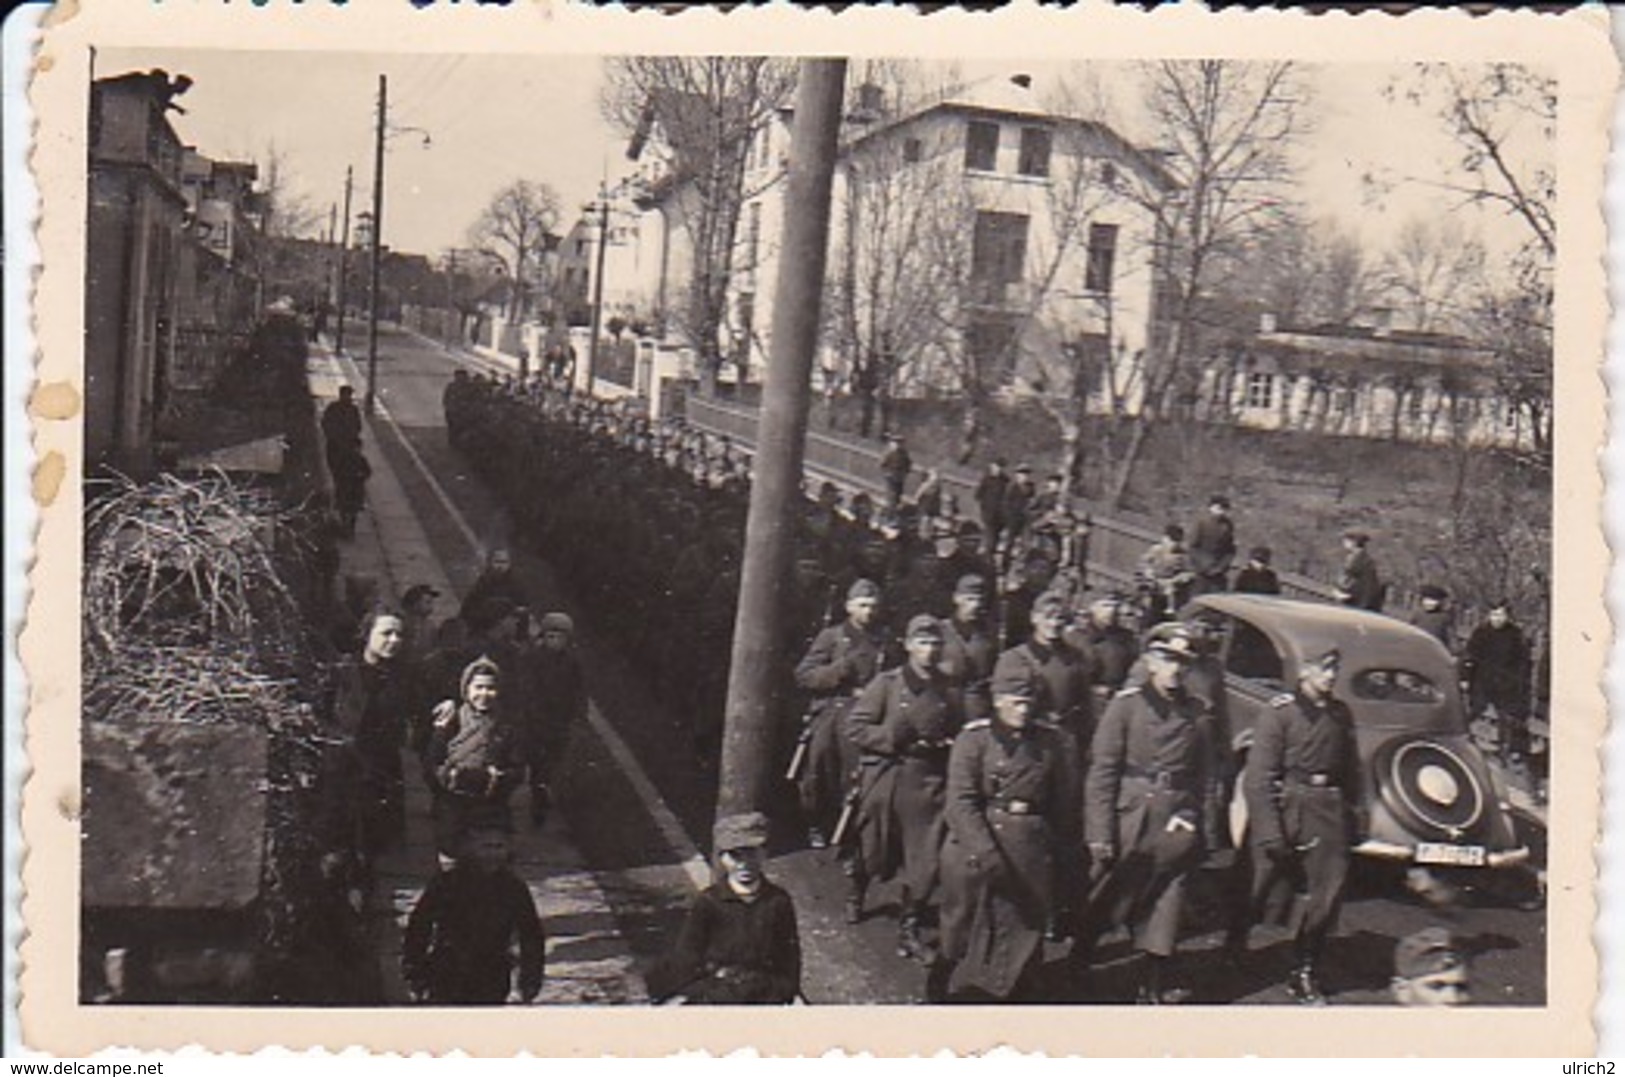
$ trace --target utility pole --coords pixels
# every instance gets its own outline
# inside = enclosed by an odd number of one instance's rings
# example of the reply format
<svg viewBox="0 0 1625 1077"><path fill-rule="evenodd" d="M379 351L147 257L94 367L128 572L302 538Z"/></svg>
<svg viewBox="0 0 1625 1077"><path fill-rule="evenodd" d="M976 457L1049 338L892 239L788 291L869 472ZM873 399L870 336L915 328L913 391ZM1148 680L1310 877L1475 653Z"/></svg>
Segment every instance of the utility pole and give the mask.
<svg viewBox="0 0 1625 1077"><path fill-rule="evenodd" d="M343 353L347 302L348 250L350 239L351 201L353 177L353 166L347 166L345 183L344 208L341 237L339 248L339 261L337 297L338 312L335 339L335 353Z"/></svg>
<svg viewBox="0 0 1625 1077"><path fill-rule="evenodd" d="M376 402L376 379L383 197L385 132L387 112L387 77L380 74L379 81L370 238L370 295L368 323L367 385L365 399L365 410L369 415L374 413Z"/></svg>
<svg viewBox="0 0 1625 1077"><path fill-rule="evenodd" d="M765 808L776 764L772 756L776 725L772 704L783 630L782 582L789 577L799 504L810 396L810 376L817 345L830 223L831 193L846 66L845 59L801 60L786 202L796 210L785 215L772 327L772 345L760 415L725 713L717 816Z"/></svg>
<svg viewBox="0 0 1625 1077"><path fill-rule="evenodd" d="M598 215L598 242L595 258L594 289L587 366L586 389L588 396L592 395L595 381L602 317L602 300L605 257L608 240L609 214L610 208L608 190L601 183L597 207Z"/></svg>

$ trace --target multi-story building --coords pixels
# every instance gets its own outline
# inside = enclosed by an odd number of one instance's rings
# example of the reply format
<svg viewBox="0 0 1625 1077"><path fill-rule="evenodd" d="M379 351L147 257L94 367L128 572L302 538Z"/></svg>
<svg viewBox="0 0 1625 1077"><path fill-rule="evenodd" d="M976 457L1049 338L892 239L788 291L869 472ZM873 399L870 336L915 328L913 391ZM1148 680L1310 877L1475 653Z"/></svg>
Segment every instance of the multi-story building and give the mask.
<svg viewBox="0 0 1625 1077"><path fill-rule="evenodd" d="M1086 391L1104 397L1133 383L1128 373L1152 344L1155 320L1154 223L1146 202L1173 192L1174 184L1158 159L1099 122L1053 111L1025 75L977 82L954 94L890 114L872 86L860 90L860 108L844 125L835 183L821 366L824 376L848 382L865 366L877 369L895 395L960 392L971 378L988 391L1068 393L1080 368L1091 381ZM728 271L729 298L720 351L754 380L766 369L792 119L783 109L760 125L745 152L741 207ZM681 300L694 257L683 219L692 187L673 176L651 135L654 162L640 164L648 210L643 242L659 244L658 272L644 276L655 306L669 310Z"/></svg>

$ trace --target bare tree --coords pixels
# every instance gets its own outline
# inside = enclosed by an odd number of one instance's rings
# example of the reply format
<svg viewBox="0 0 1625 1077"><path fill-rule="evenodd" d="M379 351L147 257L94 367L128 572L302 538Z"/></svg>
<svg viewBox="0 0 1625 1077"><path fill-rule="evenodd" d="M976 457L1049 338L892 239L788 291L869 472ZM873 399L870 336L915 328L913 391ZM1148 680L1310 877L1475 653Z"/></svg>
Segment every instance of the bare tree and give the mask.
<svg viewBox="0 0 1625 1077"><path fill-rule="evenodd" d="M658 134L669 155L669 182L678 200L676 215L690 242L692 261L686 305L677 321L680 331L699 356L707 378L711 380L725 358L722 338L727 316L742 207L764 188L746 184L747 166L761 129L790 98L795 86L796 64L786 59L740 56L630 56L605 59L602 114L640 148ZM764 184L776 181L780 169L767 169Z"/></svg>
<svg viewBox="0 0 1625 1077"><path fill-rule="evenodd" d="M501 266L511 285L507 306L510 319L522 318L527 311L530 298L544 288L545 254L560 218L560 200L553 188L545 183L520 179L499 190L470 229L469 239L472 246Z"/></svg>
<svg viewBox="0 0 1625 1077"><path fill-rule="evenodd" d="M1403 305L1413 329L1424 331L1439 331L1459 325L1457 302L1484 273L1485 253L1481 242L1470 236L1456 217L1433 218L1413 217L1402 226L1394 246L1385 259L1382 274L1390 293Z"/></svg>
<svg viewBox="0 0 1625 1077"><path fill-rule="evenodd" d="M296 173L286 152L274 142L269 142L257 156L257 186L262 206L261 227L264 234L276 238L311 238L316 234L325 216L310 195L297 189Z"/></svg>
<svg viewBox="0 0 1625 1077"><path fill-rule="evenodd" d="M1139 199L1156 221L1155 259L1162 280L1163 331L1148 355L1143 402L1133 417L1130 437L1108 495L1113 502L1120 501L1132 478L1146 434L1195 382L1191 366L1202 353L1200 309L1225 265L1279 205L1292 179L1290 152L1306 129L1304 91L1291 62L1189 61L1165 60L1146 65L1146 105L1163 165L1177 183L1173 189L1137 180Z"/></svg>

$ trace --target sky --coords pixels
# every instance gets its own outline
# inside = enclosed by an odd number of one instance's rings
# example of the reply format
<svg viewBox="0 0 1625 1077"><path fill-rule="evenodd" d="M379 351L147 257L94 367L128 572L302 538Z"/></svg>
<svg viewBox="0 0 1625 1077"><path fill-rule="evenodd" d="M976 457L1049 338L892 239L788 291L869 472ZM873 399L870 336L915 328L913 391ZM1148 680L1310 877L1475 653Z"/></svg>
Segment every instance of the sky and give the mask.
<svg viewBox="0 0 1625 1077"><path fill-rule="evenodd" d="M602 119L599 108L600 58L312 53L289 63L288 55L216 50L102 50L95 59L97 77L154 67L189 75L195 83L179 102L188 112L173 119L181 138L211 157L262 160L271 145L279 150L292 187L322 211L342 201L345 167L355 166L354 211L368 208L371 187L374 112L379 74L388 76L391 127L425 129L431 140L406 130L388 139L384 242L396 249L434 255L465 243L469 227L495 192L517 178L544 180L560 192L567 229L606 175L613 180L626 169L625 138ZM1420 186L1397 190L1375 205L1361 177L1374 172L1430 173L1450 158L1450 145L1433 119L1411 105L1385 100L1382 90L1403 67L1347 64L1306 68L1315 127L1302 143L1300 196L1311 217L1326 217L1363 238L1369 251L1380 252L1410 216L1435 217L1456 207L1455 199ZM1134 70L1124 65L1101 65L1126 136L1144 141L1151 137L1134 105ZM1512 250L1525 233L1504 215L1468 210L1460 216L1493 253ZM1004 61L961 64L966 78L1001 77L1020 71L1033 74L1037 90L1067 73L1055 64Z"/></svg>

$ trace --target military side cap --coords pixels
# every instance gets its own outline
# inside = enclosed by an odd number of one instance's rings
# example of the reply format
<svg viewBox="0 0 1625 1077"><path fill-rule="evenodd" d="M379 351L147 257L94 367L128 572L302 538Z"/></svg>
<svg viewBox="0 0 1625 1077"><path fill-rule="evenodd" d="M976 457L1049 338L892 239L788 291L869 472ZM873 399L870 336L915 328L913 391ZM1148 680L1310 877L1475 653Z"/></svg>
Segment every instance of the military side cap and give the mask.
<svg viewBox="0 0 1625 1077"><path fill-rule="evenodd" d="M1032 616L1045 615L1049 616L1064 615L1069 612L1066 598L1057 592L1051 591L1046 591L1035 600L1032 610Z"/></svg>
<svg viewBox="0 0 1625 1077"><path fill-rule="evenodd" d="M1465 964L1464 955L1451 933L1446 928L1434 926L1422 929L1402 938L1396 946L1394 956L1395 975L1408 979L1436 974Z"/></svg>
<svg viewBox="0 0 1625 1077"><path fill-rule="evenodd" d="M573 621L566 613L554 611L546 614L540 619L539 626L540 631L544 633L551 631L556 631L568 633L573 633Z"/></svg>
<svg viewBox="0 0 1625 1077"><path fill-rule="evenodd" d="M982 576L977 574L967 574L960 577L956 583L953 594L960 595L985 595L986 585Z"/></svg>
<svg viewBox="0 0 1625 1077"><path fill-rule="evenodd" d="M1305 667L1313 667L1335 669L1341 664L1341 651L1336 647L1332 647L1307 659Z"/></svg>
<svg viewBox="0 0 1625 1077"><path fill-rule="evenodd" d="M943 636L941 624L937 619L929 614L916 614L908 623L905 637L909 639L920 638L928 638L941 640Z"/></svg>
<svg viewBox="0 0 1625 1077"><path fill-rule="evenodd" d="M880 590L877 584L866 578L859 578L849 587L846 597L847 601L862 599L878 599L880 595Z"/></svg>
<svg viewBox="0 0 1625 1077"><path fill-rule="evenodd" d="M1193 659L1196 655L1193 638L1187 627L1182 622L1165 622L1154 627L1147 637L1146 650L1165 656L1185 661Z"/></svg>
<svg viewBox="0 0 1625 1077"><path fill-rule="evenodd" d="M769 823L765 814L758 811L728 815L716 821L713 831L713 848L718 853L736 849L764 847L768 842Z"/></svg>
<svg viewBox="0 0 1625 1077"><path fill-rule="evenodd" d="M1032 668L1026 660L1013 651L1007 651L997 659L990 681L990 691L993 696L1007 696L1031 699L1035 694Z"/></svg>
<svg viewBox="0 0 1625 1077"><path fill-rule="evenodd" d="M982 536L983 528L977 522L970 520L964 520L958 525L957 532L958 536L977 537Z"/></svg>

